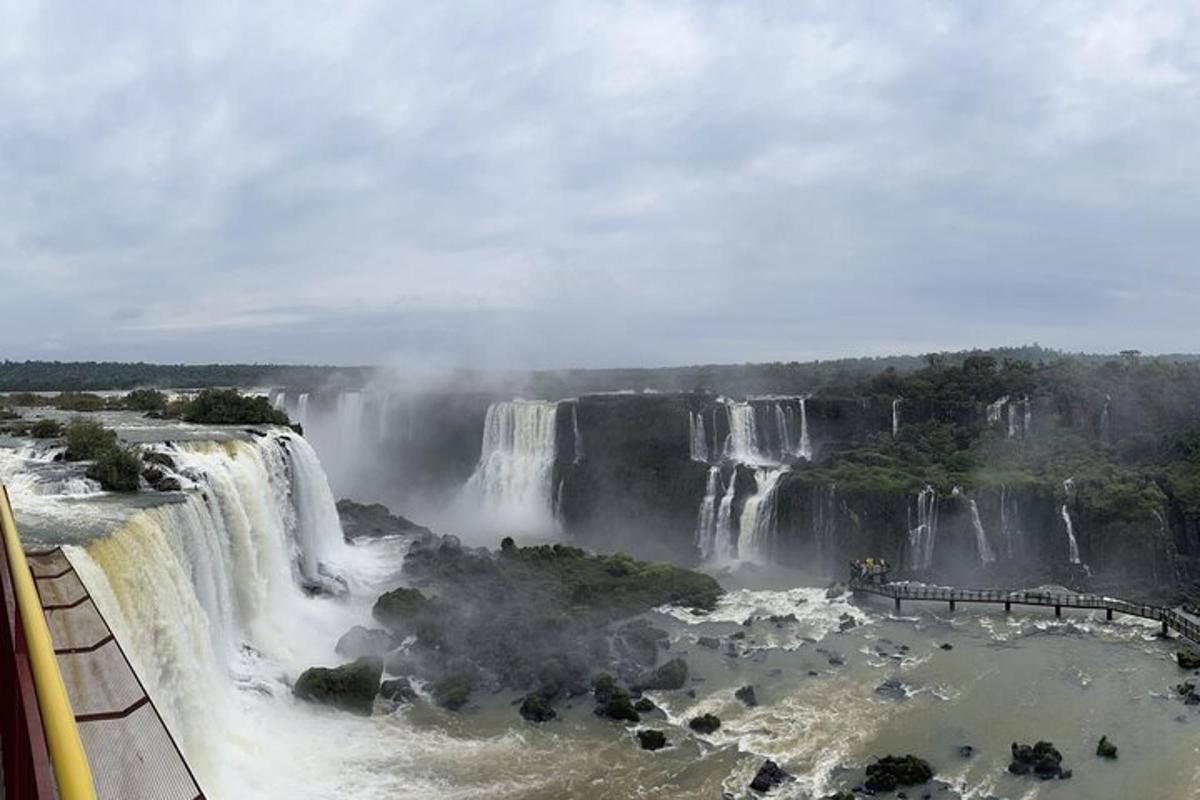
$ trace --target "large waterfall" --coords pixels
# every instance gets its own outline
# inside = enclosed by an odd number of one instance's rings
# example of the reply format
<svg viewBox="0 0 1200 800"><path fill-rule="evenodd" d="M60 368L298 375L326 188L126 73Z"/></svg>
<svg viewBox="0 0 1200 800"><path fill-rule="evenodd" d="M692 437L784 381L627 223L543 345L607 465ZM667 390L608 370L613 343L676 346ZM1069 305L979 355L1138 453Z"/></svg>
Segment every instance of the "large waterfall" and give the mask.
<svg viewBox="0 0 1200 800"><path fill-rule="evenodd" d="M702 559L709 560L713 556L716 543L718 494L721 490L721 469L718 465L709 468L705 491L698 517L696 533L696 543Z"/></svg>
<svg viewBox="0 0 1200 800"><path fill-rule="evenodd" d="M1077 540L1075 535L1073 522L1068 507L1074 487L1073 478L1068 478L1062 482L1066 499L1061 507L1061 516L1063 520L1068 540L1068 549L1069 561L1074 564L1081 564L1081 558Z"/></svg>
<svg viewBox="0 0 1200 800"><path fill-rule="evenodd" d="M479 463L463 489L462 498L469 509L485 515L488 527L511 526L522 532L542 534L557 531L557 526L553 480L557 454L557 423L559 403L553 402L516 400L492 404L487 411Z"/></svg>
<svg viewBox="0 0 1200 800"><path fill-rule="evenodd" d="M332 790L333 775L321 776L321 755L312 738L295 738L318 733L308 726L309 712L298 708L282 678L315 663L332 662L331 642L352 623L358 610L352 602L308 596L301 587L341 572L350 558L325 477L309 445L300 437L283 431L246 441L182 443L166 449L190 487L180 500L139 511L113 534L67 552L123 645L208 794L213 797L320 796Z"/></svg>
<svg viewBox="0 0 1200 800"><path fill-rule="evenodd" d="M770 550L776 527L776 502L778 483L788 468L758 469L755 474L756 490L755 494L747 499L743 507L739 525L738 553L740 558L763 563L770 561Z"/></svg>
<svg viewBox="0 0 1200 800"><path fill-rule="evenodd" d="M726 401L729 430L723 454L726 459L752 466L776 466L791 461L812 459L813 451L808 426L806 397L750 399L744 402ZM695 457L697 441L694 437L693 452Z"/></svg>
<svg viewBox="0 0 1200 800"><path fill-rule="evenodd" d="M969 506L975 535L977 554L980 564L985 566L995 561L995 556L988 540L979 512L977 502L973 499L969 499Z"/></svg>

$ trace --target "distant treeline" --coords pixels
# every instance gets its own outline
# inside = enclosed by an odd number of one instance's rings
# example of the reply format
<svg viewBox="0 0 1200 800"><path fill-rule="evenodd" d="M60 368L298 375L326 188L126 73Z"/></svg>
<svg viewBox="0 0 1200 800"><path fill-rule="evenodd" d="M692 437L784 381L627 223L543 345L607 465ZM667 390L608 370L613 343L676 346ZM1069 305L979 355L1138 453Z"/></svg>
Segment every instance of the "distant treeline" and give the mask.
<svg viewBox="0 0 1200 800"><path fill-rule="evenodd" d="M550 370L536 372L457 370L440 380L441 388L521 393L533 397L558 398L593 392L623 390L704 391L742 395L779 393L790 394L860 389L863 380L882 373L906 374L934 364L957 366L973 356L989 356L997 363L1022 363L1037 367L1068 360L1081 365L1095 366L1139 357L1135 350L1117 354L1076 354L1034 345L916 355L834 359L825 361L695 365L678 367ZM164 365L144 363L98 362L0 361L0 391L17 392L128 390L139 388L178 389L279 387L293 390L313 390L321 388L358 389L367 384L376 373L373 367L253 364ZM1161 363L1198 362L1199 355L1176 354L1145 357ZM400 372L395 378L403 385L406 376Z"/></svg>
<svg viewBox="0 0 1200 800"><path fill-rule="evenodd" d="M145 363L21 361L0 361L0 391L19 392L130 390L138 388L179 389L185 388L196 389L216 387L245 388L275 385L298 386L320 386L337 374L348 383L362 383L367 370L360 368L338 368L323 366L307 366L251 364L165 365Z"/></svg>

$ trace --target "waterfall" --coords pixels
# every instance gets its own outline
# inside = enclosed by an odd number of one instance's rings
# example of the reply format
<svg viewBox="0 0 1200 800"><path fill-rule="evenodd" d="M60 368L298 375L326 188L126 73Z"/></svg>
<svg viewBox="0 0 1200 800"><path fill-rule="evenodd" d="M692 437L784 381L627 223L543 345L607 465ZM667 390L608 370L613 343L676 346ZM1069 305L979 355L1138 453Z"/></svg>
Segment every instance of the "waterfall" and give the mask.
<svg viewBox="0 0 1200 800"><path fill-rule="evenodd" d="M201 782L212 797L267 797L282 789L291 797L301 791L284 764L296 759L296 732L287 727L263 741L252 732L269 729L258 714L266 707L287 710L292 702L281 676L296 673L323 655L310 652L313 640L344 630L342 605L304 595L300 579L309 567L327 572L348 555L327 483L307 444L298 436L282 431L249 441L179 443L168 450L182 472L194 480L194 486L181 500L138 511L111 535L66 551L110 624ZM276 785L266 789L257 783L265 764Z"/></svg>
<svg viewBox="0 0 1200 800"><path fill-rule="evenodd" d="M891 429L893 438L897 438L900 425L899 412L899 408L902 398L897 397L893 399L891 406Z"/></svg>
<svg viewBox="0 0 1200 800"><path fill-rule="evenodd" d="M711 556L718 561L730 561L737 557L737 533L734 529L733 508L735 498L737 479L737 470L735 466L719 505L714 535L714 545L711 552Z"/></svg>
<svg viewBox="0 0 1200 800"><path fill-rule="evenodd" d="M721 476L720 466L713 466L709 468L705 491L698 517L696 533L696 543L702 559L706 561L713 557L716 542L717 520L717 495L720 490Z"/></svg>
<svg viewBox="0 0 1200 800"><path fill-rule="evenodd" d="M301 393L298 398L298 411L297 411L299 423L303 429L307 431L309 423L309 418L308 409L310 397L308 393Z"/></svg>
<svg viewBox="0 0 1200 800"><path fill-rule="evenodd" d="M729 433L725 447L725 457L737 462L748 464L758 464L765 460L758 448L759 440L758 427L754 408L750 402L731 402L726 405L729 421Z"/></svg>
<svg viewBox="0 0 1200 800"><path fill-rule="evenodd" d="M577 464L581 463L584 454L583 439L579 424L577 411L578 409L578 403L572 403L572 414L573 446L574 450L573 459L573 463Z"/></svg>
<svg viewBox="0 0 1200 800"><path fill-rule="evenodd" d="M1022 428L1022 437L1027 438L1031 437L1033 433L1032 424L1032 409L1029 397L1025 396L1022 402L1023 407Z"/></svg>
<svg viewBox="0 0 1200 800"><path fill-rule="evenodd" d="M924 570L931 567L936 539L938 513L937 494L933 487L927 485L918 494L916 500L917 524L909 530L909 549L910 569L915 570Z"/></svg>
<svg viewBox="0 0 1200 800"><path fill-rule="evenodd" d="M724 458L751 466L777 466L789 460L801 459L812 461L812 447L808 427L806 397L787 398L762 398L740 402L726 401L726 407L729 424L729 434L725 442ZM771 404L763 410L764 418L760 421L758 405Z"/></svg>
<svg viewBox="0 0 1200 800"><path fill-rule="evenodd" d="M812 461L812 450L811 441L809 435L806 405L806 398L800 397L799 402L801 421L801 433L799 445L799 449L796 455L808 461Z"/></svg>
<svg viewBox="0 0 1200 800"><path fill-rule="evenodd" d="M1009 493L1007 485L1003 484L1000 487L1000 507L1001 529L1005 544L1007 558L1013 559L1018 549L1018 540L1023 538L1019 527L1020 523L1020 516L1018 500Z"/></svg>
<svg viewBox="0 0 1200 800"><path fill-rule="evenodd" d="M768 562L776 528L776 499L779 482L784 473L789 471L788 467L760 469L755 472L756 492L744 504L739 524L738 553L739 558L763 563Z"/></svg>
<svg viewBox="0 0 1200 800"><path fill-rule="evenodd" d="M826 487L814 485L812 500L812 530L818 553L823 566L827 567L831 565L836 543L836 483L831 483Z"/></svg>
<svg viewBox="0 0 1200 800"><path fill-rule="evenodd" d="M1011 402L1007 404L1007 437L1012 440L1016 435L1015 418L1015 404Z"/></svg>
<svg viewBox="0 0 1200 800"><path fill-rule="evenodd" d="M976 541L977 553L979 558L980 564L985 566L994 562L995 557L987 538L980 516L977 504L974 499L970 499L969 504Z"/></svg>
<svg viewBox="0 0 1200 800"><path fill-rule="evenodd" d="M689 411L690 451L692 460L705 463L709 462L709 451L704 420L700 411Z"/></svg>
<svg viewBox="0 0 1200 800"><path fill-rule="evenodd" d="M1006 395L988 404L987 408L986 417L988 425L996 425L1000 424L1003 413L1010 398ZM1009 432L1010 439L1012 435L1011 426L1011 415L1010 413Z"/></svg>
<svg viewBox="0 0 1200 800"><path fill-rule="evenodd" d="M285 391L279 391L274 397L272 401L272 407L276 410L286 410L287 404L287 396Z"/></svg>
<svg viewBox="0 0 1200 800"><path fill-rule="evenodd" d="M557 454L557 415L559 404L555 402L517 400L491 404L486 415L479 462L464 487L462 496L486 516L487 527L506 526L543 533L557 530L553 501L553 480Z"/></svg>
<svg viewBox="0 0 1200 800"><path fill-rule="evenodd" d="M1061 508L1061 516L1065 526L1068 539L1069 559L1072 564L1081 564L1080 552L1074 531L1072 519L1069 512L1068 504L1070 500L1074 485L1073 478L1067 478L1063 483L1064 490L1066 494L1066 499Z"/></svg>

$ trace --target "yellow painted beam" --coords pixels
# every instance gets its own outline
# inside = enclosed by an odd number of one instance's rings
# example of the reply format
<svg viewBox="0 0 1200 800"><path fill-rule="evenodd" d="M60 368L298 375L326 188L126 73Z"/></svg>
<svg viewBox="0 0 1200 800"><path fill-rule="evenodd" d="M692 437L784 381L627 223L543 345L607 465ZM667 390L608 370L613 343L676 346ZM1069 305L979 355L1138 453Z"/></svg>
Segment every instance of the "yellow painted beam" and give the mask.
<svg viewBox="0 0 1200 800"><path fill-rule="evenodd" d="M86 756L60 671L39 595L21 546L6 487L0 486L0 532L3 536L12 574L14 592L28 648L37 696L46 736L47 745L61 800L95 800L96 796L89 763Z"/></svg>

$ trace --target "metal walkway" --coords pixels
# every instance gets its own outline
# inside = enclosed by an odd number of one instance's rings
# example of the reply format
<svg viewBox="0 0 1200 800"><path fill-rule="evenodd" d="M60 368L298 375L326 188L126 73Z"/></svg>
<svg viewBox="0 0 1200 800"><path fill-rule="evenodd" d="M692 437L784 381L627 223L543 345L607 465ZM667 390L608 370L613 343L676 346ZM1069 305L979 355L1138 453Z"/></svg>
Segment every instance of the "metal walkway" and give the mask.
<svg viewBox="0 0 1200 800"><path fill-rule="evenodd" d="M1010 612L1013 605L1053 607L1057 616L1061 616L1063 608L1074 609L1105 610L1107 619L1112 620L1115 612L1161 622L1163 635L1172 631L1200 646L1200 625L1174 610L1159 606L1135 603L1121 599L1088 594L1077 594L1037 591L975 590L944 587L931 587L900 583L876 583L852 579L849 585L852 591L892 598L896 610L900 610L903 600L918 601L947 602L952 612L958 603L977 603L1003 605L1005 612Z"/></svg>

